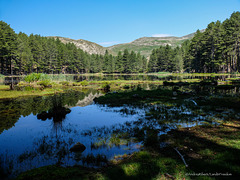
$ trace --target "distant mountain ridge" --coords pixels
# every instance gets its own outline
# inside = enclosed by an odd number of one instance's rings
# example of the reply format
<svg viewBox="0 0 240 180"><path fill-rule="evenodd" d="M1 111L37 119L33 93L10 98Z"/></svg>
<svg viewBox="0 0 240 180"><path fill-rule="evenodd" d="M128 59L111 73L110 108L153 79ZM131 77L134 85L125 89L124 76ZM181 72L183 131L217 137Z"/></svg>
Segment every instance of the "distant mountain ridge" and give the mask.
<svg viewBox="0 0 240 180"><path fill-rule="evenodd" d="M68 38L56 36L50 36L53 38L58 38L61 42L65 44L68 43L72 43L78 48L83 49L81 50L85 51L90 54L101 54L103 55L107 49L107 48L104 47L96 43L81 39L76 40Z"/></svg>
<svg viewBox="0 0 240 180"><path fill-rule="evenodd" d="M68 38L55 36L50 36L54 38L59 38L60 41L64 43L72 43L76 45L76 47L81 49L86 52L90 54L101 54L101 55L105 54L106 50L108 50L110 54L117 55L118 51L123 51L128 48L128 51L140 52L140 54L149 57L153 49L159 48L159 46L164 46L169 45L174 48L175 47L179 46L185 41L192 38L193 37L195 33L193 33L180 37L168 36L170 37L142 37L128 43L119 44L108 47L104 47L96 43L81 39L77 40L72 39ZM202 33L205 30L201 30Z"/></svg>
<svg viewBox="0 0 240 180"><path fill-rule="evenodd" d="M174 48L175 47L180 46L183 42L192 38L195 34L196 33L192 33L181 37L176 37L172 36L166 37L142 37L135 40L129 43L119 44L108 47L109 50L113 52L114 56L115 55L120 51L124 51L124 49L127 49L131 51L138 52L142 55L149 57L153 49L159 48L159 46L164 46L169 45ZM204 30L204 29L200 31L203 32Z"/></svg>

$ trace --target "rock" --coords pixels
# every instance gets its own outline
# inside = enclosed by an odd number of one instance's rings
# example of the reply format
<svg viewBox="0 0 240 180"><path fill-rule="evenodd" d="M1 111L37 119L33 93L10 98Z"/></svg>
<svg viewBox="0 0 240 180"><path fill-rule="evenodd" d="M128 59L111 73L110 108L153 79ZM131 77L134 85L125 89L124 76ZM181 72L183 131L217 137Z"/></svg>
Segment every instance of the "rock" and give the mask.
<svg viewBox="0 0 240 180"><path fill-rule="evenodd" d="M79 142L77 142L74 146L70 148L70 151L75 152L82 152L86 149L85 145L84 145Z"/></svg>

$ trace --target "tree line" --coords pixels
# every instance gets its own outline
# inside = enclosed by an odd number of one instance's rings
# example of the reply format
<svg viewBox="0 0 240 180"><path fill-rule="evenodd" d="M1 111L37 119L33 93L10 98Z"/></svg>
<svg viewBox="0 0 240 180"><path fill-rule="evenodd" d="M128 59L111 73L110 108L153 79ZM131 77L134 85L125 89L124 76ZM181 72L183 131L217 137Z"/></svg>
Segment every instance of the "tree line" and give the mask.
<svg viewBox="0 0 240 180"><path fill-rule="evenodd" d="M148 72L168 71L172 72L173 71L183 72L184 71L190 72L205 73L209 73L226 72L231 73L236 72L240 72L240 12L234 12L229 19L227 19L221 23L220 21L213 22L208 25L204 32L197 31L192 39L184 42L181 47L177 47L173 49L169 46L161 47L152 51L149 62L148 67Z"/></svg>
<svg viewBox="0 0 240 180"><path fill-rule="evenodd" d="M78 48L72 43L63 44L58 38L53 38L43 37L39 35L27 35L21 32L17 34L14 31L7 23L0 21L0 74L28 74L34 72L40 72L56 74L59 73L97 73L101 72L106 73L137 73L166 71L171 72L186 72L209 73L226 72L231 73L240 71L240 12L234 12L229 19L222 22L218 21L210 23L203 33L198 30L192 39L184 41L180 47L172 48L168 45L159 47L158 49L154 49L148 60L139 53L129 52L127 49L115 56L106 51L104 55L90 54Z"/></svg>
<svg viewBox="0 0 240 180"><path fill-rule="evenodd" d="M105 54L103 55L90 54L78 48L72 43L63 44L58 38L43 37L39 35L27 35L21 32L17 34L7 23L0 21L0 74L18 74L41 73L57 74L62 73L64 74L69 73L97 73L101 72L106 73L134 73L145 72L147 68L147 59L138 53L126 50L123 52L119 52L117 56L113 56L106 50Z"/></svg>

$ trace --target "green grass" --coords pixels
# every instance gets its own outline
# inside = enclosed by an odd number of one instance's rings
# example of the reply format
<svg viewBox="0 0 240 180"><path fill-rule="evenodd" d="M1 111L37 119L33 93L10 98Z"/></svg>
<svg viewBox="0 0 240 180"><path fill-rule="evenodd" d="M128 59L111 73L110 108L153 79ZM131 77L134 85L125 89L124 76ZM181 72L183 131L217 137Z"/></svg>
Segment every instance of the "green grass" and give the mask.
<svg viewBox="0 0 240 180"><path fill-rule="evenodd" d="M3 90L7 90L11 88L7 85L0 85L0 91Z"/></svg>
<svg viewBox="0 0 240 180"><path fill-rule="evenodd" d="M53 94L59 92L63 92L64 90L60 88L49 88L42 90L26 89L22 91L13 90L9 90L9 85L7 90L7 87L4 87L0 86L0 99L4 99L15 98L25 96L41 96Z"/></svg>
<svg viewBox="0 0 240 180"><path fill-rule="evenodd" d="M180 151L185 155L185 158L189 164L190 167L193 172L220 173L225 173L227 172L233 174L229 178L239 177L240 173L240 167L239 163L238 163L240 159L238 155L240 152L240 140L239 142L240 134L240 122L235 120L222 124L220 127L203 126L201 127L195 127L190 129L181 129L174 131L169 134L169 140L173 141L173 146L180 147ZM223 179L225 177L220 175L219 179Z"/></svg>

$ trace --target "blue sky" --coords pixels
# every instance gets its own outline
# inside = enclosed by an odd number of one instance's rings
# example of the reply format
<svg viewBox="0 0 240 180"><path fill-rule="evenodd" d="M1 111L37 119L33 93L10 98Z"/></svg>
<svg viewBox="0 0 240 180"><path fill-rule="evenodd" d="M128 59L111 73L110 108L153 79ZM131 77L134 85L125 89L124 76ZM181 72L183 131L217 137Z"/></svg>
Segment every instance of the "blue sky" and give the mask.
<svg viewBox="0 0 240 180"><path fill-rule="evenodd" d="M83 39L98 43L104 46L108 46L114 44L130 42L141 37L164 36L168 35L177 36L183 36L194 32L198 29L205 29L210 22L219 20L223 21L230 16L233 11L240 11L240 0L0 0L0 19L9 24L17 33L21 31L27 34L39 34L43 36L60 36L75 39Z"/></svg>

